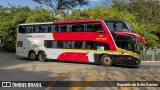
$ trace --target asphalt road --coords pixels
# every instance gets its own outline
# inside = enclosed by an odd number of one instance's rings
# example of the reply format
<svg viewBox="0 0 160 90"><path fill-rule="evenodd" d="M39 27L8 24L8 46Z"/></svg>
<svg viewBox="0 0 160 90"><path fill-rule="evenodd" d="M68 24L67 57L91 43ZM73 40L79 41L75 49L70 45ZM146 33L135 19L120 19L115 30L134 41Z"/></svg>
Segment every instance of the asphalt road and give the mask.
<svg viewBox="0 0 160 90"><path fill-rule="evenodd" d="M61 62L50 60L46 62L32 61L31 61L26 58L19 57L15 55L15 53L0 52L0 81L51 81L47 83L47 87L39 88L23 88L25 90L76 90L160 90L160 87L129 87L123 88L115 87L105 87L105 83L110 83L111 85L114 84L110 81L160 81L160 62L142 62L140 68L126 67L119 66L105 67L100 65L90 64L73 63L65 62ZM71 87L53 87L57 85L54 83L58 81L73 81L69 86ZM13 87L15 88L0 88L0 90L21 90L22 88L17 88ZM75 87L76 85L81 86L79 87ZM77 82L74 81L79 81ZM98 81L103 81L101 82Z"/></svg>

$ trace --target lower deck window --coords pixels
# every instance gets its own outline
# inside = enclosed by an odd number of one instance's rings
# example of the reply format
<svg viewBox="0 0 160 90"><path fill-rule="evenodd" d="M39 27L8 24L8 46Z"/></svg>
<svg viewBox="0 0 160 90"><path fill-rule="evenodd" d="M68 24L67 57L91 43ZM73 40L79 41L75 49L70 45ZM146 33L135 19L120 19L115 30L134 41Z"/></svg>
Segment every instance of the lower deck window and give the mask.
<svg viewBox="0 0 160 90"><path fill-rule="evenodd" d="M23 41L18 41L17 43L17 47L23 47Z"/></svg>
<svg viewBox="0 0 160 90"><path fill-rule="evenodd" d="M92 41L57 41L49 40L45 40L44 43L45 47L48 48L57 48L72 49L82 49L97 50L110 50L109 44L100 42Z"/></svg>

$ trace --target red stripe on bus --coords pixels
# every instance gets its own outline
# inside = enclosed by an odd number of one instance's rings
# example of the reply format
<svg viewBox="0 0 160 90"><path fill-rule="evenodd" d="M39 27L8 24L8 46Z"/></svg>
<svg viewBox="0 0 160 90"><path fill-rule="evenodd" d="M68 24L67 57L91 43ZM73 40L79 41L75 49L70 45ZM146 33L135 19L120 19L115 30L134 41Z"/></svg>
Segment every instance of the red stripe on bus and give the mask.
<svg viewBox="0 0 160 90"><path fill-rule="evenodd" d="M70 52L66 52L61 54L60 54L57 59L59 60L66 61L66 60L69 61L82 62L89 62L88 58L87 53L80 53L74 52L76 53Z"/></svg>

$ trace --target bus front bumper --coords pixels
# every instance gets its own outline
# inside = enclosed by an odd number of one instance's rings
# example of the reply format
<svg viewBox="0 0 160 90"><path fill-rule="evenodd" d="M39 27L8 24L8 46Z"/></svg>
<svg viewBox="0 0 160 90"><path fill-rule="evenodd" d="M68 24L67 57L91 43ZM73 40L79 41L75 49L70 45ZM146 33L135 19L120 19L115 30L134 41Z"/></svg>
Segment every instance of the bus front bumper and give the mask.
<svg viewBox="0 0 160 90"><path fill-rule="evenodd" d="M113 63L116 65L126 65L129 66L127 65L131 66L135 66L140 64L141 62L141 60L135 57L128 55L115 55L111 57L113 57L112 60L113 58Z"/></svg>

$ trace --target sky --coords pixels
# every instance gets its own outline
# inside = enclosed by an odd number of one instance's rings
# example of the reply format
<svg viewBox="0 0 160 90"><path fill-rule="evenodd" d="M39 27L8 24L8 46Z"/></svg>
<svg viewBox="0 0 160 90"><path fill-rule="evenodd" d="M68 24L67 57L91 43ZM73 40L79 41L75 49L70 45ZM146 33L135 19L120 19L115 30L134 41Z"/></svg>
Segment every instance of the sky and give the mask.
<svg viewBox="0 0 160 90"><path fill-rule="evenodd" d="M8 4L14 5L17 6L27 6L31 8L34 8L38 6L38 7L41 6L41 5L31 0L0 0L0 5L7 7L10 6ZM92 6L94 6L98 5L102 3L102 1L105 1L103 0L89 0L90 2L88 6L79 7L83 9L88 8ZM44 6L43 4L42 7L46 8L45 4Z"/></svg>

